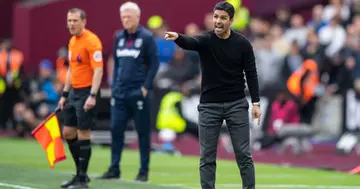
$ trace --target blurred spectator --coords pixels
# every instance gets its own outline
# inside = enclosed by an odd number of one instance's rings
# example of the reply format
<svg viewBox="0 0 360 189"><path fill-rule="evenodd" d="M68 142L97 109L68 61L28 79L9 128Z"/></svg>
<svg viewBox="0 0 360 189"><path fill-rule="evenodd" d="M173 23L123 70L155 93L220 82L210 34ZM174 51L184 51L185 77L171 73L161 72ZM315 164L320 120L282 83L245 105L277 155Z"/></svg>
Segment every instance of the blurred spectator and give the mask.
<svg viewBox="0 0 360 189"><path fill-rule="evenodd" d="M169 65L168 70L164 72L163 77L165 77L172 80L174 85L180 86L185 82L194 78L199 72L199 65L195 62L192 61L190 56L185 56L187 55L185 51L180 48L177 47L176 49L174 58L170 61Z"/></svg>
<svg viewBox="0 0 360 189"><path fill-rule="evenodd" d="M15 103L19 102L21 98L21 88L24 78L23 61L24 57L22 52L18 50L13 47L11 39L6 39L0 42L0 81L3 89L0 93L0 131L6 128L8 121L10 121L12 116L13 106L14 108Z"/></svg>
<svg viewBox="0 0 360 189"><path fill-rule="evenodd" d="M319 34L319 39L321 44L327 46L325 50L325 52L326 56L331 57L335 56L340 51L344 44L346 39L346 33L344 29L339 23L339 17L335 17L330 20L330 21L328 25L320 29Z"/></svg>
<svg viewBox="0 0 360 189"><path fill-rule="evenodd" d="M314 28L316 32L317 33L321 28L327 24L328 23L324 21L322 17L323 13L323 9L324 9L323 5L318 4L320 5L315 5L312 10L312 17L308 22L308 27Z"/></svg>
<svg viewBox="0 0 360 189"><path fill-rule="evenodd" d="M296 41L293 41L291 44L289 54L284 58L284 62L281 69L282 71L282 76L285 82L286 81L287 81L292 74L300 67L303 61L303 57L301 56L299 47L298 46Z"/></svg>
<svg viewBox="0 0 360 189"><path fill-rule="evenodd" d="M327 91L329 95L336 93L345 94L348 90L353 88L354 81L356 78L360 78L360 61L359 52L360 46L359 42L360 42L359 34L356 30L355 24L351 24L347 26L347 34L345 43L342 49L339 54L340 63L332 66L336 68L331 69L337 71L332 75L333 79L329 81L329 86L327 87ZM353 18L356 20L356 17Z"/></svg>
<svg viewBox="0 0 360 189"><path fill-rule="evenodd" d="M354 133L360 131L359 115L360 103L360 80L358 77L353 83L353 89L349 90L346 95L346 98L347 100L345 112L346 112L346 122L345 128L346 126L346 131Z"/></svg>
<svg viewBox="0 0 360 189"><path fill-rule="evenodd" d="M286 29L290 27L290 20L291 12L286 6L283 6L279 7L276 11L276 16L277 22L279 22L282 26L282 27Z"/></svg>
<svg viewBox="0 0 360 189"><path fill-rule="evenodd" d="M350 18L350 9L347 5L343 3L343 0L329 0L329 4L325 6L322 17L325 22L328 22L335 17L339 17L339 23L345 22L349 20Z"/></svg>
<svg viewBox="0 0 360 189"><path fill-rule="evenodd" d="M193 36L198 35L200 34L200 30L198 26L199 25L197 25L194 23L189 23L189 24L185 26L185 30L184 34L189 36Z"/></svg>
<svg viewBox="0 0 360 189"><path fill-rule="evenodd" d="M175 43L171 42L173 41L168 41L164 39L164 35L165 31L169 31L168 25L165 23L164 23L158 28L153 30L156 36L156 38L158 49L160 63L159 72L162 72L167 70L169 61L173 58L175 51Z"/></svg>
<svg viewBox="0 0 360 189"><path fill-rule="evenodd" d="M288 54L290 50L290 45L289 41L287 41L283 35L284 30L280 24L273 24L270 31L270 34L273 42L272 43L272 48L274 52L282 56L284 56Z"/></svg>
<svg viewBox="0 0 360 189"><path fill-rule="evenodd" d="M213 13L211 12L209 13L207 13L204 18L204 28L202 28L206 31L207 30L212 30L214 28L213 17Z"/></svg>
<svg viewBox="0 0 360 189"><path fill-rule="evenodd" d="M350 25L353 25L355 31L359 36L360 32L360 14L358 15L354 15L353 19L352 20L352 24Z"/></svg>
<svg viewBox="0 0 360 189"><path fill-rule="evenodd" d="M274 86L277 86L277 83L281 82L281 75L280 73L283 62L283 57L272 49L272 41L270 35L266 36L264 40L262 40L262 46L256 49L255 52L255 56L257 65L259 82L260 92L262 94L268 94L272 93L269 91L274 91ZM268 70L272 70L271 72Z"/></svg>
<svg viewBox="0 0 360 189"><path fill-rule="evenodd" d="M293 154L297 155L303 152L310 150L309 145L309 140L306 138L316 133L308 124L301 124L300 119L299 108L296 102L292 99L290 97L286 89L282 89L277 93L275 101L271 104L270 113L270 117L269 126L267 132L263 133L262 137L258 139L258 143L256 145L257 150L267 148L277 143L281 143L278 149L279 152L281 152L290 144L293 148Z"/></svg>
<svg viewBox="0 0 360 189"><path fill-rule="evenodd" d="M65 84L66 79L67 75L68 67L68 51L66 47L61 47L58 52L58 58L56 60L56 75L58 80L63 84Z"/></svg>
<svg viewBox="0 0 360 189"><path fill-rule="evenodd" d="M353 89L354 87L354 81L360 76L360 72L359 62L354 56L350 55L345 60L344 64L341 64L338 70L336 77L334 81L329 83L327 87L327 94L330 96L336 94L334 93L345 94L347 93L349 89Z"/></svg>
<svg viewBox="0 0 360 189"><path fill-rule="evenodd" d="M250 34L249 39L251 40L255 40L260 38L260 39L264 38L268 31L267 32L266 24L264 20L258 17L253 17L250 22L250 26L249 24L250 30Z"/></svg>
<svg viewBox="0 0 360 189"><path fill-rule="evenodd" d="M161 142L161 146L158 150L163 152L172 153L178 153L173 143L180 136L185 133L191 134L193 136L198 139L199 135L198 134L197 118L198 113L196 108L199 100L200 84L200 75L198 75L192 79L186 82L179 88L171 91L165 94L161 101L159 109L158 116L156 122L156 127L159 131L158 136Z"/></svg>
<svg viewBox="0 0 360 189"><path fill-rule="evenodd" d="M276 99L271 105L270 118L270 122L267 133L268 134L272 136L276 135L281 128L283 126L287 124L297 124L300 122L300 118L299 109L297 103L288 96L286 89L282 90L277 93Z"/></svg>
<svg viewBox="0 0 360 189"><path fill-rule="evenodd" d="M200 69L200 58L197 52L195 51L185 50L185 57L191 59L191 61L194 65L195 66L191 67L195 69L190 72L198 72ZM185 35L192 36L199 35L201 31L200 30L199 26L194 23L189 23L185 28Z"/></svg>
<svg viewBox="0 0 360 189"><path fill-rule="evenodd" d="M319 39L315 30L314 29L310 29L307 36L307 41L306 46L302 49L301 50L301 54L303 59L311 59L315 60L318 65L320 73L322 73L324 72L326 59L324 46L320 44Z"/></svg>
<svg viewBox="0 0 360 189"><path fill-rule="evenodd" d="M48 110L51 112L54 111L57 106L58 101L60 97L59 94L59 87L61 88L54 79L54 71L52 63L48 60L44 60L40 62L39 71L39 76L38 81L40 86L38 91L34 91L31 95L31 100L33 104L39 104L44 102L48 106Z"/></svg>
<svg viewBox="0 0 360 189"><path fill-rule="evenodd" d="M27 100L20 102L16 104L13 112L14 116L14 121L16 126L16 130L19 136L25 136L25 134L30 132L43 120L52 112L56 109L58 101L60 97L61 92L63 88L63 84L58 80L56 78L55 71L51 62L45 59L40 62L39 67L39 76L35 78L30 82L28 98Z"/></svg>
<svg viewBox="0 0 360 189"><path fill-rule="evenodd" d="M306 42L307 32L308 32L308 28L304 26L304 20L302 16L297 14L291 16L291 27L286 30L284 35L287 40L291 42L295 40L297 41L297 43L301 48L305 46Z"/></svg>
<svg viewBox="0 0 360 189"><path fill-rule="evenodd" d="M351 14L354 15L360 14L360 0L351 0L352 3L350 3L351 7L350 5L351 9Z"/></svg>
<svg viewBox="0 0 360 189"><path fill-rule="evenodd" d="M317 64L314 60L310 59L306 59L300 66L297 70L293 72L287 81L287 87L289 91L296 99L299 105L300 109L300 117L302 123L311 124L313 113L315 109L315 105L317 98L317 90L319 86L320 82L320 78Z"/></svg>

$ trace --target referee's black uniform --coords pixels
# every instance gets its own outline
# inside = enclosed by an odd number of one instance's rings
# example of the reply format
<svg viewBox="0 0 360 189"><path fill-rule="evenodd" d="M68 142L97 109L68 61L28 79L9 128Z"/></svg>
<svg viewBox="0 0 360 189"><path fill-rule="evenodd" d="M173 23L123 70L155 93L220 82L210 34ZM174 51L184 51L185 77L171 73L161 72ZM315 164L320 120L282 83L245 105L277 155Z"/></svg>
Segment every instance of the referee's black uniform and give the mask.
<svg viewBox="0 0 360 189"><path fill-rule="evenodd" d="M216 156L218 139L223 121L225 119L229 130L233 145L237 164L241 171L241 175L244 189L255 189L255 177L254 168L249 145L249 117L248 112L249 104L245 97L245 85L244 72L245 74L253 103L259 102L259 91L257 74L255 60L252 46L248 40L242 35L233 31L227 39L220 39L213 31L209 31L194 37L188 37L181 34L174 42L179 46L188 50L194 50L198 52L201 60L202 78L200 103L198 107L199 113L199 133L201 150L200 169L201 184L203 189L215 189Z"/></svg>

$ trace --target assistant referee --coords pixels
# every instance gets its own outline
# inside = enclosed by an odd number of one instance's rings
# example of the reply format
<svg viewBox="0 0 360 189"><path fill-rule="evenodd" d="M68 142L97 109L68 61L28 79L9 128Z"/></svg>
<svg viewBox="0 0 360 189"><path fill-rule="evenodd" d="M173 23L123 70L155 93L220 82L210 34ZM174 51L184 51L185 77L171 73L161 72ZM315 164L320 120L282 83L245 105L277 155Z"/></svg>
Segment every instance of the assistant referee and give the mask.
<svg viewBox="0 0 360 189"><path fill-rule="evenodd" d="M200 104L198 105L199 117L200 161L200 176L202 189L215 189L216 157L218 140L223 120L225 120L231 137L237 163L240 170L244 189L255 189L255 172L249 144L250 137L248 111L249 105L246 99L244 90L245 86L244 73L245 73L252 100L252 118L260 120L260 103L257 73L253 49L249 41L242 35L230 29L234 15L234 8L229 2L218 2L214 8L213 12L214 30L205 32L197 36L190 37L174 32L165 32L165 39L170 40L174 40L177 45L188 50L193 50L198 52L201 60L202 78Z"/></svg>
<svg viewBox="0 0 360 189"><path fill-rule="evenodd" d="M85 28L86 22L86 15L84 11L78 8L74 8L68 11L67 18L68 29L72 37L69 42L69 67L66 82L63 90L63 94L59 102L59 107L64 113L65 125L63 129L63 136L67 141L76 166L76 175L69 181L62 184L61 187L70 189L81 188L88 188L88 183L90 180L87 175L88 166L91 155L90 131L94 124L94 108L96 104L96 99L101 82L103 73L102 43L97 35Z"/></svg>

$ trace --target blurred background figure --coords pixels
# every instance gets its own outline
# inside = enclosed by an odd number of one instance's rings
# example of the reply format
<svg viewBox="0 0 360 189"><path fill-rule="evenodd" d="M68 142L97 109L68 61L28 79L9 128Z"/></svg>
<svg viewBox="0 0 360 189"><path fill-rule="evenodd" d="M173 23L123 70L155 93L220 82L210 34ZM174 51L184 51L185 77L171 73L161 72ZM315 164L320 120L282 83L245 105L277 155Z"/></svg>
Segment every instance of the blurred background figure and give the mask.
<svg viewBox="0 0 360 189"><path fill-rule="evenodd" d="M5 39L0 42L0 105L0 132L4 132L11 124L11 120L13 116L12 114L13 108L16 103L20 101L22 94L22 88L24 77L23 63L24 57L22 52L14 47L11 39Z"/></svg>
<svg viewBox="0 0 360 189"><path fill-rule="evenodd" d="M14 122L16 126L16 131L19 136L26 136L43 120L51 113L56 110L58 101L59 101L63 86L63 83L57 79L53 64L50 60L45 59L40 62L39 67L38 76L30 80L27 91L27 97L22 101L16 104L13 112L14 116Z"/></svg>

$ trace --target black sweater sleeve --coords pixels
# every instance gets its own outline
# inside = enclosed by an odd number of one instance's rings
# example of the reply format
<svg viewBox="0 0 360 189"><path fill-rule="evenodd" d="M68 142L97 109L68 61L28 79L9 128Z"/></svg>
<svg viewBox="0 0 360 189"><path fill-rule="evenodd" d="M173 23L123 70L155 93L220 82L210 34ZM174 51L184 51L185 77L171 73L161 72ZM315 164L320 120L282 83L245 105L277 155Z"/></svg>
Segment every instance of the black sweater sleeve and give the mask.
<svg viewBox="0 0 360 189"><path fill-rule="evenodd" d="M245 46L244 44L245 49L243 57L244 57L245 70L245 74L247 83L250 93L252 101L252 103L259 102L260 100L259 90L258 77L255 59L253 48L251 44L248 40L245 40Z"/></svg>
<svg viewBox="0 0 360 189"><path fill-rule="evenodd" d="M178 32L179 36L174 42L180 47L186 50L192 50L196 51L200 49L201 47L206 45L206 41L209 36L207 33L203 33L199 35L190 37L191 36L187 36L179 33Z"/></svg>

